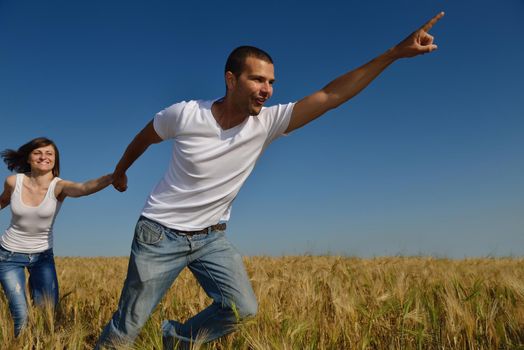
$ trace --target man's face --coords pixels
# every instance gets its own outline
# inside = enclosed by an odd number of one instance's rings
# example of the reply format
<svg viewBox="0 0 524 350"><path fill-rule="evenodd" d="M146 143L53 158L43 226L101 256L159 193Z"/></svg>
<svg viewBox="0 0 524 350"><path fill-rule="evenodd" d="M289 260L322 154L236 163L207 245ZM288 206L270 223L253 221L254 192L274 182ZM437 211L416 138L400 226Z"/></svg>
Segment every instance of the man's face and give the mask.
<svg viewBox="0 0 524 350"><path fill-rule="evenodd" d="M247 57L245 62L243 71L238 78L231 74L228 78L228 84L231 96L235 104L245 113L249 115L258 115L266 101L272 96L273 90L273 84L275 80L274 73L274 66L270 63L254 57Z"/></svg>

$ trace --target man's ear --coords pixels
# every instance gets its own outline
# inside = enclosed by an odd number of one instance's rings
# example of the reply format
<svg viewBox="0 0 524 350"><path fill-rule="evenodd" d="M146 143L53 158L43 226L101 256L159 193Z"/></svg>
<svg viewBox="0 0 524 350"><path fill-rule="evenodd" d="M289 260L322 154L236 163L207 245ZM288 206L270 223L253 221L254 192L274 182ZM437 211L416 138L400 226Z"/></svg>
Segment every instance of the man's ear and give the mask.
<svg viewBox="0 0 524 350"><path fill-rule="evenodd" d="M236 85L236 80L237 80L235 76L231 71L227 71L225 74L225 78L226 86L228 90L232 90Z"/></svg>

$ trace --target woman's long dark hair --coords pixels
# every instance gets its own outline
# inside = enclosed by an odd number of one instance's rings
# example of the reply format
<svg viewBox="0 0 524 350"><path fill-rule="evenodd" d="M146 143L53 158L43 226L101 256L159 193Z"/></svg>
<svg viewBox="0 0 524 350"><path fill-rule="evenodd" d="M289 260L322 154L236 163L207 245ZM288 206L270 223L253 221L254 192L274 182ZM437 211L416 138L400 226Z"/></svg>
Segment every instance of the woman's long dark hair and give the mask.
<svg viewBox="0 0 524 350"><path fill-rule="evenodd" d="M58 177L60 173L60 169L59 152L57 147L53 141L44 137L40 137L32 140L23 145L17 150L7 149L1 152L0 154L10 171L14 171L18 173L26 173L32 171L28 162L29 156L33 150L50 145L52 145L55 151L55 163L52 172L55 177Z"/></svg>

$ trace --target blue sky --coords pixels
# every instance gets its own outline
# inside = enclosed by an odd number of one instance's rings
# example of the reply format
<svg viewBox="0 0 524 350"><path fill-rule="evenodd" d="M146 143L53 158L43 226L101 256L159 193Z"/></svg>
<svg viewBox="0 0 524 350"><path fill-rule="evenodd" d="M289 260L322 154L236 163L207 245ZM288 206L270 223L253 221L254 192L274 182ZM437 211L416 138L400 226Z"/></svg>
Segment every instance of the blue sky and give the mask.
<svg viewBox="0 0 524 350"><path fill-rule="evenodd" d="M273 55L277 80L272 103L292 102L317 90L337 76L364 63L388 49L441 10L447 14L432 30L440 49L433 54L396 62L359 96L302 129L276 141L264 155L235 201L228 231L230 239L246 255L315 254L340 254L366 257L388 255L428 255L459 258L474 256L520 256L524 254L524 93L523 0L486 1L268 1L261 3L237 1L55 1L0 1L0 149L15 148L38 135L53 138L60 148L63 178L79 182L111 172L129 141L158 111L180 100L217 98L224 94L223 67L229 51L245 43L261 47ZM121 194L110 188L88 198L67 199L55 224L55 254L63 256L128 255L134 226L147 195L166 169L171 145L166 141L149 149L129 171L129 190ZM10 224L9 208L0 212L2 231ZM10 173L2 166L0 176L5 177Z"/></svg>

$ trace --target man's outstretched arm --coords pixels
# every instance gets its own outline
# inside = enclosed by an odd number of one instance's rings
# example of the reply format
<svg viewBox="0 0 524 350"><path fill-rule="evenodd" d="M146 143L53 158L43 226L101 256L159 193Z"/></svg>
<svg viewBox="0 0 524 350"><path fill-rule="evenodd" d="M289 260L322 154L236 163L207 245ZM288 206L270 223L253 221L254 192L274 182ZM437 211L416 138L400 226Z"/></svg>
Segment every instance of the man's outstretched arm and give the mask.
<svg viewBox="0 0 524 350"><path fill-rule="evenodd" d="M434 39L429 33L431 27L445 15L441 12L426 23L420 28L394 47L364 65L341 76L331 82L320 90L302 99L295 104L291 117L290 123L285 133L287 133L301 127L320 116L326 112L344 103L359 93L385 69L392 63L400 58L412 57L431 52L437 49L437 46L433 43Z"/></svg>
<svg viewBox="0 0 524 350"><path fill-rule="evenodd" d="M136 159L138 159L151 144L158 143L162 141L161 137L155 132L153 125L153 121L150 121L135 137L126 149L115 169L113 173L113 185L118 191L122 192L127 189L127 179L126 170L132 165Z"/></svg>

